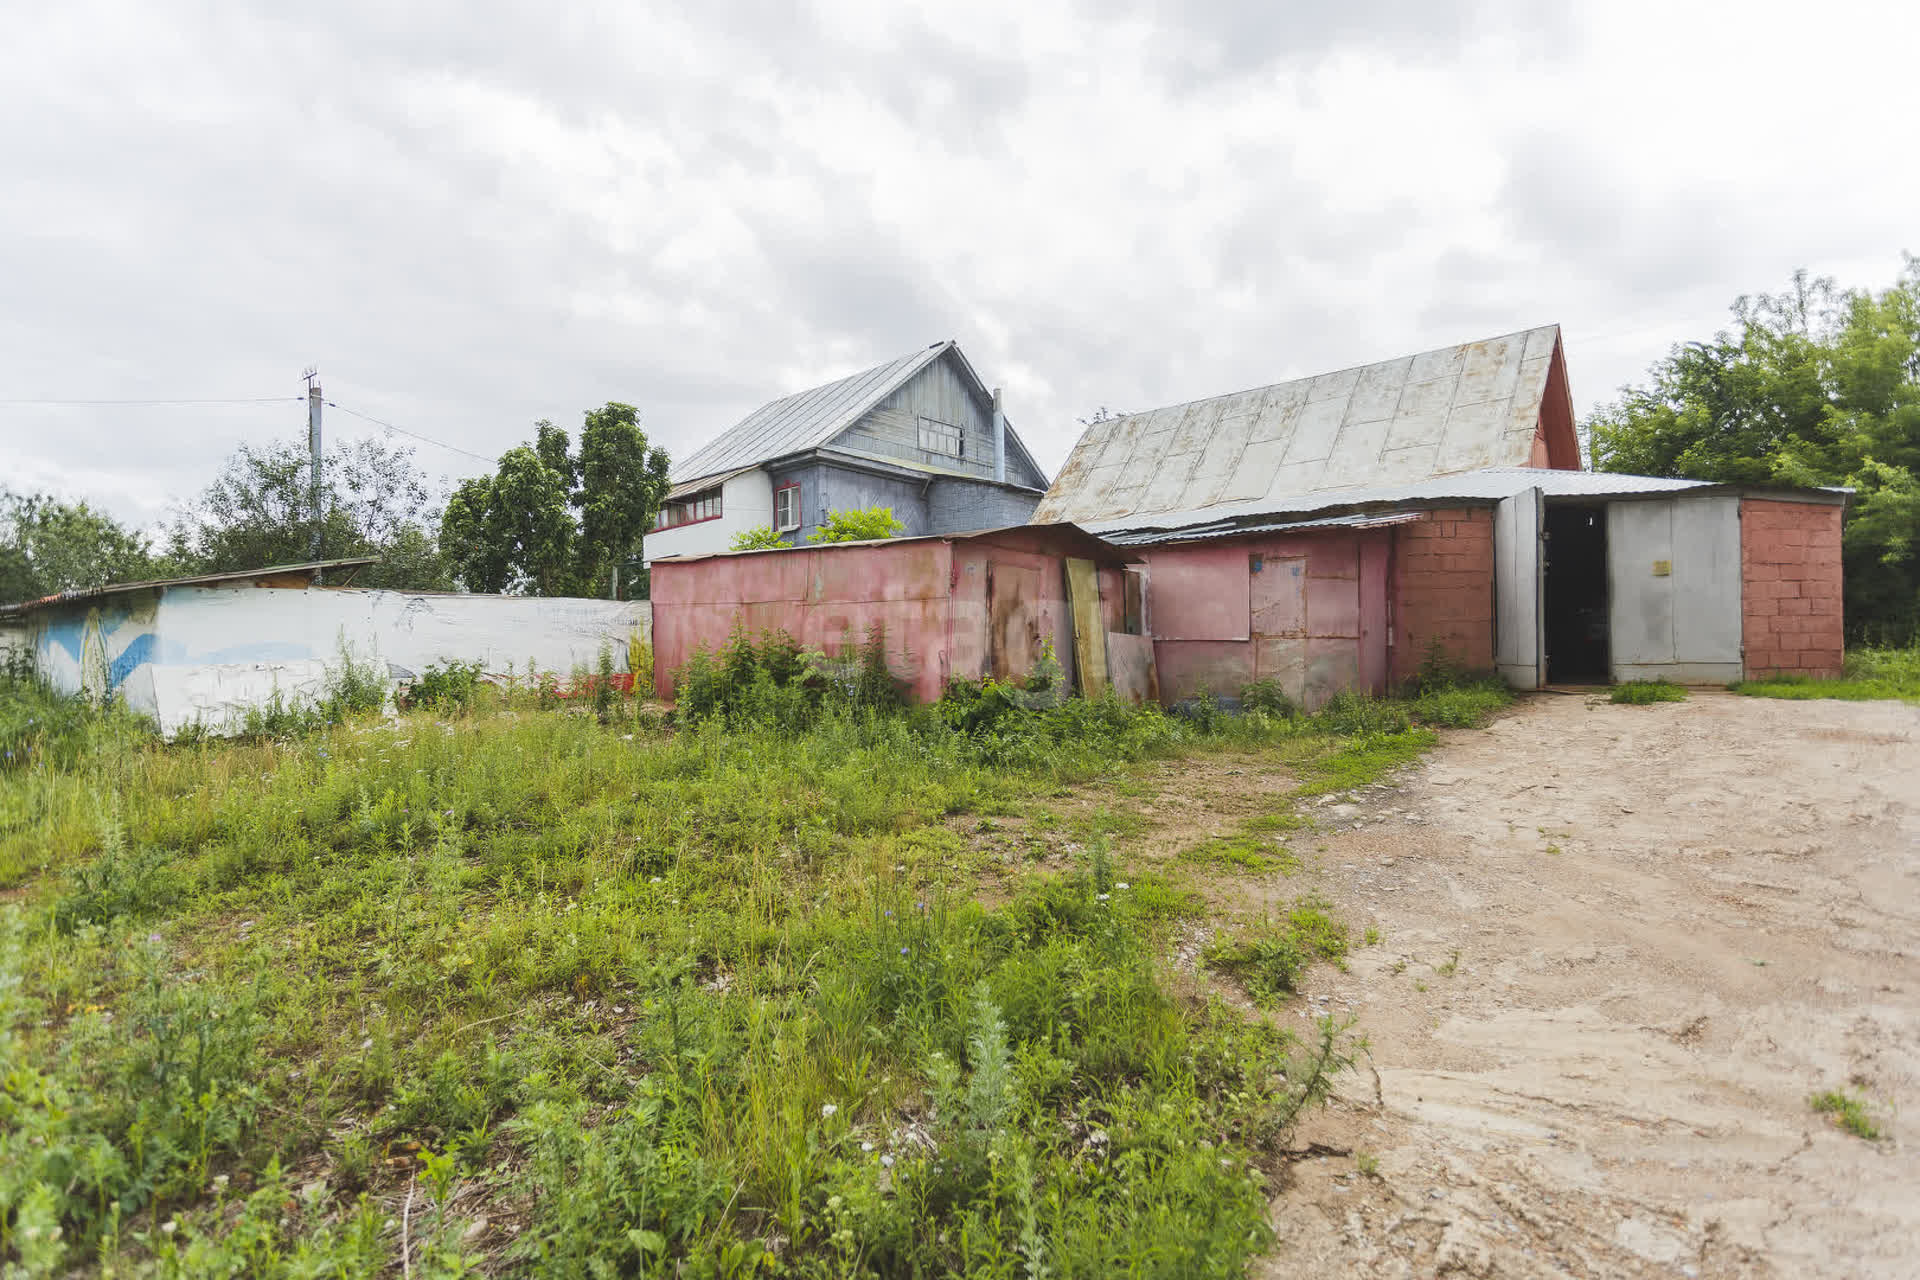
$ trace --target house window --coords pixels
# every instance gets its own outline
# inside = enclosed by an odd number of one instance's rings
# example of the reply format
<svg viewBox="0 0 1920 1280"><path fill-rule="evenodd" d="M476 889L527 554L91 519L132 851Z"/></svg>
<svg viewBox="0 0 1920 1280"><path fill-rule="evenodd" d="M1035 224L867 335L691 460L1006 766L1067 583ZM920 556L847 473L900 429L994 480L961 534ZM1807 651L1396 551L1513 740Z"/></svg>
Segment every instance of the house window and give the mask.
<svg viewBox="0 0 1920 1280"><path fill-rule="evenodd" d="M667 529L719 517L722 513L720 489L716 488L683 500L664 504L656 517L655 529Z"/></svg>
<svg viewBox="0 0 1920 1280"><path fill-rule="evenodd" d="M776 531L784 532L798 529L801 523L800 488L799 483L790 483L776 488L774 495L774 524Z"/></svg>
<svg viewBox="0 0 1920 1280"><path fill-rule="evenodd" d="M959 426L922 416L918 420L918 443L922 450L956 458L964 457L964 433Z"/></svg>

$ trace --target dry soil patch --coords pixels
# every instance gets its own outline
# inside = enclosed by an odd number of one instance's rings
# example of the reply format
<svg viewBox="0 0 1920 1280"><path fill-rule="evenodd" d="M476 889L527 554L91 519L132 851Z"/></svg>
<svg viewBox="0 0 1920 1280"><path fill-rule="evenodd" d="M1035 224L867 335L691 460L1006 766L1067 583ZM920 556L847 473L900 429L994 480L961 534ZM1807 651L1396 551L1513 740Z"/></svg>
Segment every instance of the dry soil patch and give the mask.
<svg viewBox="0 0 1920 1280"><path fill-rule="evenodd" d="M1576 696L1536 695L1483 731L1458 731L1387 790L1364 794L1301 877L1248 881L1249 906L1316 888L1342 907L1356 930L1377 926L1381 945L1357 949L1348 972L1316 967L1296 1017L1352 1009L1371 1038L1374 1068L1301 1136L1376 1157L1379 1177L1359 1175L1350 1157L1303 1162L1276 1208L1272 1275L1909 1276L1920 1274L1920 1160L1901 1123L1920 1101L1920 708L1891 703L1783 702L1699 692L1687 703L1624 708ZM1866 1094L1889 1137L1873 1144L1840 1132L1808 1108L1810 1093L1846 1086Z"/></svg>

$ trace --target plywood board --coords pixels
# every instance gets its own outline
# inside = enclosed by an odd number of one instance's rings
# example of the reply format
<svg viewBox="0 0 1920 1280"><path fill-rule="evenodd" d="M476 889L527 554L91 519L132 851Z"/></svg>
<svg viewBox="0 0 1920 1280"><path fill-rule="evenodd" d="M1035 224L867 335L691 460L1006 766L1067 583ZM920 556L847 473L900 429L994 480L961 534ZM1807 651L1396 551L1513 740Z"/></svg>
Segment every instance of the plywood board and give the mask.
<svg viewBox="0 0 1920 1280"><path fill-rule="evenodd" d="M1108 689L1109 671L1106 644L1106 632L1095 564L1089 560L1069 557L1065 560L1069 608L1074 640L1074 650L1081 694L1086 697L1099 697Z"/></svg>

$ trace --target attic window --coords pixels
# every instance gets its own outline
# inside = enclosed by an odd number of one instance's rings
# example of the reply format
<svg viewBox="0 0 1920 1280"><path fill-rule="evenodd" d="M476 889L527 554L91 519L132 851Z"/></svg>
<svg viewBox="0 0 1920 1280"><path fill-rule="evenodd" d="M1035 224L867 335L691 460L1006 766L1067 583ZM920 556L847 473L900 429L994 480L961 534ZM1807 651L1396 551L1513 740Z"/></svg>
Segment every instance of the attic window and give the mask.
<svg viewBox="0 0 1920 1280"><path fill-rule="evenodd" d="M918 420L918 442L921 449L929 452L957 458L964 458L964 433L960 427L921 415Z"/></svg>

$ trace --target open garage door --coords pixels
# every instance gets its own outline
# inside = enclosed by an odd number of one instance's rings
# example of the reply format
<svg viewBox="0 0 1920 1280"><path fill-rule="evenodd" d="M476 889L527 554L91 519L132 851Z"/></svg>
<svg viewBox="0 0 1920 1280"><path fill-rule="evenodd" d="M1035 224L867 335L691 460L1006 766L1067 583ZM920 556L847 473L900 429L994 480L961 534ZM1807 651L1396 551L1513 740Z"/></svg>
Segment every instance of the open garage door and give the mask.
<svg viewBox="0 0 1920 1280"><path fill-rule="evenodd" d="M1537 689L1543 684L1544 639L1542 530L1544 504L1541 488L1533 487L1497 503L1494 526L1496 663L1501 676L1516 689Z"/></svg>

